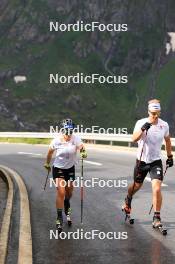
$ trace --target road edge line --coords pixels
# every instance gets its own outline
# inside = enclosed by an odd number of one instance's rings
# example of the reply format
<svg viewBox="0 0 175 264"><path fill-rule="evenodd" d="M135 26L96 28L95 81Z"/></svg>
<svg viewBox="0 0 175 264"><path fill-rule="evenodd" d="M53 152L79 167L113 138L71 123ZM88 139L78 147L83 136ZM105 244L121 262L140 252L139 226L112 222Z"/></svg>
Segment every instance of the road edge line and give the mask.
<svg viewBox="0 0 175 264"><path fill-rule="evenodd" d="M20 201L20 217L19 236L19 240L18 259L18 264L25 264L23 263L31 264L33 263L32 244L31 226L30 217L30 208L29 204L28 193L24 182L20 175L16 172L8 167L2 166L4 169L8 171L15 180L17 184L19 189Z"/></svg>
<svg viewBox="0 0 175 264"><path fill-rule="evenodd" d="M12 180L7 171L2 168L0 164L0 170L5 178L8 186L8 193L7 197L6 208L4 214L1 228L0 233L0 256L1 256L0 260L0 264L5 264L6 262L6 260L8 248L9 235L11 219L13 204L13 200L14 188ZM0 177L2 177L1 175Z"/></svg>

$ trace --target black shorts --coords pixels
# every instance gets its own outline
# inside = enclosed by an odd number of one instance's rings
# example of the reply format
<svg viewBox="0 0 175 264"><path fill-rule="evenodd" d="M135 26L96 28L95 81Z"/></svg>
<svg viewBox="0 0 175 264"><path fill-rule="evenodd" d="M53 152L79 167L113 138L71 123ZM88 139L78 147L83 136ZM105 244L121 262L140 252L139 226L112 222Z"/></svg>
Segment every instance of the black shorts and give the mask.
<svg viewBox="0 0 175 264"><path fill-rule="evenodd" d="M75 179L75 166L70 167L72 168L66 169L58 168L53 166L52 169L52 171L53 179L60 178L64 179L66 181L74 181Z"/></svg>
<svg viewBox="0 0 175 264"><path fill-rule="evenodd" d="M161 160L157 160L151 163L147 164L145 162L141 161L139 165L139 160L136 160L136 165L134 169L134 181L137 183L143 183L146 176L149 171L151 180L156 179L163 181L163 167L162 162Z"/></svg>

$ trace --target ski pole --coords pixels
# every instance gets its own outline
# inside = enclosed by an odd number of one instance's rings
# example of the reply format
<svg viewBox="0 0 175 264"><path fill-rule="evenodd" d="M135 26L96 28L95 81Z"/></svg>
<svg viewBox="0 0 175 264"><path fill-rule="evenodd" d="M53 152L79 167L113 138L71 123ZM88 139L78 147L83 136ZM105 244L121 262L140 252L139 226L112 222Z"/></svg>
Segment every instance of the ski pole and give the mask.
<svg viewBox="0 0 175 264"><path fill-rule="evenodd" d="M163 176L164 177L166 173L168 168L170 167L167 165L165 170ZM153 208L153 203L150 209L149 214L150 215Z"/></svg>
<svg viewBox="0 0 175 264"><path fill-rule="evenodd" d="M50 172L50 170L48 170L48 173L47 173L45 182L43 190L44 189L45 191L47 183Z"/></svg>
<svg viewBox="0 0 175 264"><path fill-rule="evenodd" d="M149 131L146 131L146 135L142 148L139 161L138 164L138 168L141 162L142 157L144 148L146 142L147 136L147 132Z"/></svg>
<svg viewBox="0 0 175 264"><path fill-rule="evenodd" d="M84 181L83 176L84 178L83 172L84 168L83 167L83 157L81 160L81 224L83 224L83 203L84 189Z"/></svg>

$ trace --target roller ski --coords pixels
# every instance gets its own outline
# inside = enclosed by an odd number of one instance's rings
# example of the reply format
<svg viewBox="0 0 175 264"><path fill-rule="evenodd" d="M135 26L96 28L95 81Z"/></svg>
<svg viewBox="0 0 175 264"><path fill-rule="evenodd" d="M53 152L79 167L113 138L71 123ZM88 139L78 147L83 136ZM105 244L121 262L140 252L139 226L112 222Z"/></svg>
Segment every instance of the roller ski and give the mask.
<svg viewBox="0 0 175 264"><path fill-rule="evenodd" d="M160 215L159 216L155 215L154 214L152 225L153 229L157 230L158 231L163 235L166 236L167 234L167 229L163 227L163 224L162 226Z"/></svg>
<svg viewBox="0 0 175 264"><path fill-rule="evenodd" d="M57 219L56 222L56 230L57 228L59 235L63 230L63 222L61 220Z"/></svg>
<svg viewBox="0 0 175 264"><path fill-rule="evenodd" d="M71 215L71 210L70 207L66 216L67 220L68 227L69 226L73 225L72 224Z"/></svg>
<svg viewBox="0 0 175 264"><path fill-rule="evenodd" d="M132 199L127 196L125 199L125 203L122 207L122 211L124 212L125 216L125 222L127 222L132 225L134 224L134 219L131 218L131 203Z"/></svg>
<svg viewBox="0 0 175 264"><path fill-rule="evenodd" d="M72 225L71 214L72 211L70 207L70 203L68 199L67 201L65 198L64 205L64 209L67 221L68 226L70 227Z"/></svg>

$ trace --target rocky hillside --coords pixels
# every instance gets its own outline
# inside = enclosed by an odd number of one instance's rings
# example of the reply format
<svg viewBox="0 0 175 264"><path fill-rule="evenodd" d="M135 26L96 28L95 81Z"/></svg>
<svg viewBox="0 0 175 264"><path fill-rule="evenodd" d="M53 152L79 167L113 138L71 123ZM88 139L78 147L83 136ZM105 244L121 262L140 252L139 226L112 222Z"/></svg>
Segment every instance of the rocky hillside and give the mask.
<svg viewBox="0 0 175 264"><path fill-rule="evenodd" d="M18 131L48 131L50 125L56 125L60 119L70 116L78 123L88 126L93 125L119 127L127 127L130 133L136 119L146 114L146 100L152 97L157 97L161 99L164 110L163 117L171 123L171 131L175 136L175 111L174 106L175 92L174 88L175 78L175 58L172 50L166 55L166 43L170 42L169 32L175 32L175 2L171 0L148 1L140 0L106 0L102 1L96 0L91 1L75 0L1 0L0 6L0 117L1 131L13 130ZM49 73L56 73L71 74L78 72L123 75L128 75L129 81L128 85L57 85L49 85ZM124 33L99 33L98 31L90 33L69 32L67 33L49 32L49 21L58 21L62 23L74 23L79 20L86 22L97 21L104 23L128 23L128 31ZM26 76L26 82L15 83L13 78L18 75Z"/></svg>

